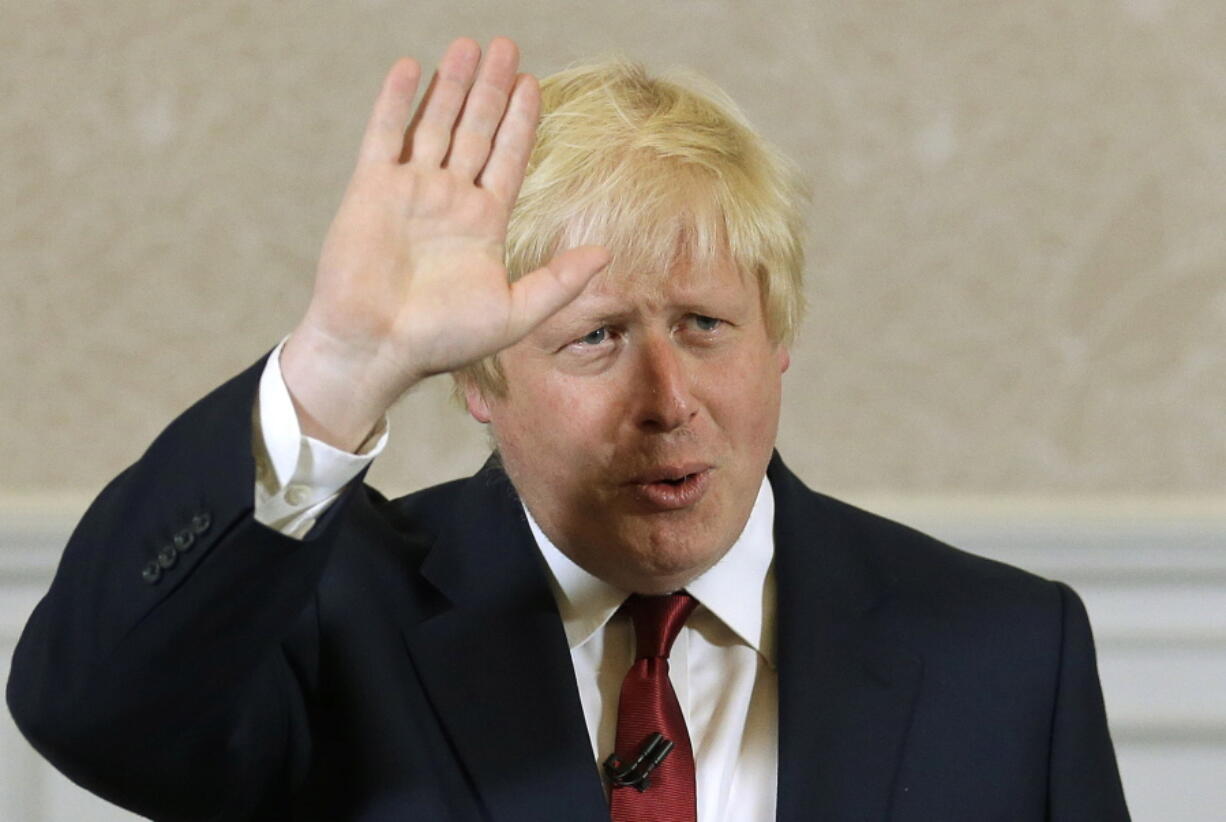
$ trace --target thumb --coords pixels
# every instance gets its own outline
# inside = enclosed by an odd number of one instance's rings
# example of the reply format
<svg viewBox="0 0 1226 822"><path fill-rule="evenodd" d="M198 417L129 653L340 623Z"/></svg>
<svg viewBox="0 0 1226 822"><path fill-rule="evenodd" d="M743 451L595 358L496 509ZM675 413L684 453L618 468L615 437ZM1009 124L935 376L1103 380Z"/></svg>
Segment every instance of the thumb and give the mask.
<svg viewBox="0 0 1226 822"><path fill-rule="evenodd" d="M508 334L514 340L520 339L578 296L594 276L608 265L612 255L602 246L587 245L561 252L542 267L522 277L511 285L511 311L508 320Z"/></svg>

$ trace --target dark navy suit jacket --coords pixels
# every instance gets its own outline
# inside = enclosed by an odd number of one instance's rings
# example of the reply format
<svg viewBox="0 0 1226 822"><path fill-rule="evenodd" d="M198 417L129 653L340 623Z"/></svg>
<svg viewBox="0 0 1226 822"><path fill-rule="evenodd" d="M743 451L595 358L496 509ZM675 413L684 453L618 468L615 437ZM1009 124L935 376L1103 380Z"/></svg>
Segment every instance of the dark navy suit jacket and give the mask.
<svg viewBox="0 0 1226 822"><path fill-rule="evenodd" d="M212 393L169 426L142 458L108 485L76 528L51 587L27 626L14 657L7 699L18 724L37 749L80 785L157 820L576 820L608 820L608 811L587 735L564 631L514 490L498 467L390 502L356 481L302 543L280 535L254 521L250 418L262 362ZM790 822L1022 822L1115 822L1128 819L1104 712L1089 625L1082 604L1069 588L972 555L807 489L775 456L768 473L776 499L779 709L778 819Z"/></svg>

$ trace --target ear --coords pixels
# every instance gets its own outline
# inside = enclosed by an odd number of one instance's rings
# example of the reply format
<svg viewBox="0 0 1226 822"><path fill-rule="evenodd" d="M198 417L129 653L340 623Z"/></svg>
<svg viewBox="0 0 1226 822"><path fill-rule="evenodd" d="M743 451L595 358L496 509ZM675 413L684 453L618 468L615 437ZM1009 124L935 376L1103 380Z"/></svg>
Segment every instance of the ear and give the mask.
<svg viewBox="0 0 1226 822"><path fill-rule="evenodd" d="M780 344L777 348L777 355L781 374L786 372L790 365L790 350L787 346Z"/></svg>
<svg viewBox="0 0 1226 822"><path fill-rule="evenodd" d="M464 387L465 405L470 415L479 423L488 424L491 419L489 405L479 388L474 381L469 380Z"/></svg>

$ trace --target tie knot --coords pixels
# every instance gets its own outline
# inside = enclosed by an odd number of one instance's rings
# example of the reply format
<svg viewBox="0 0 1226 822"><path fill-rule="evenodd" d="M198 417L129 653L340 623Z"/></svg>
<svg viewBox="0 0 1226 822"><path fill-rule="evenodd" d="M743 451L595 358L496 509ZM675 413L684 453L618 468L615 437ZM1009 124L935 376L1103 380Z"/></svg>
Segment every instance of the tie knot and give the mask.
<svg viewBox="0 0 1226 822"><path fill-rule="evenodd" d="M680 593L658 596L631 595L623 604L622 608L632 619L636 635L636 659L655 657L667 658L682 626L697 606L697 601L687 593Z"/></svg>

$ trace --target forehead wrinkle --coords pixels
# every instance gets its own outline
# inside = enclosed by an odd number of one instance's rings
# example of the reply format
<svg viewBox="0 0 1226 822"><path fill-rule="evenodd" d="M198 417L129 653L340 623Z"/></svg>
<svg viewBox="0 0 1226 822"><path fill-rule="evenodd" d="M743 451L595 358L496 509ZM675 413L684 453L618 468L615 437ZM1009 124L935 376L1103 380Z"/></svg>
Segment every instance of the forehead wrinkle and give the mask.
<svg viewBox="0 0 1226 822"><path fill-rule="evenodd" d="M622 303L628 299L636 303L663 303L666 289L665 284L671 277L671 273L648 268L622 268L601 272L592 282L585 297L590 295L591 299L605 304Z"/></svg>
<svg viewBox="0 0 1226 822"><path fill-rule="evenodd" d="M649 261L633 262L634 255L615 254L611 265L594 279L589 287L589 293L621 296L630 295L639 300L660 305L703 296L711 286L718 288L728 284L728 272L734 273L736 285L747 286L747 278L754 279L733 260L727 249L717 249L713 253L687 252L679 249L666 266L660 266Z"/></svg>

